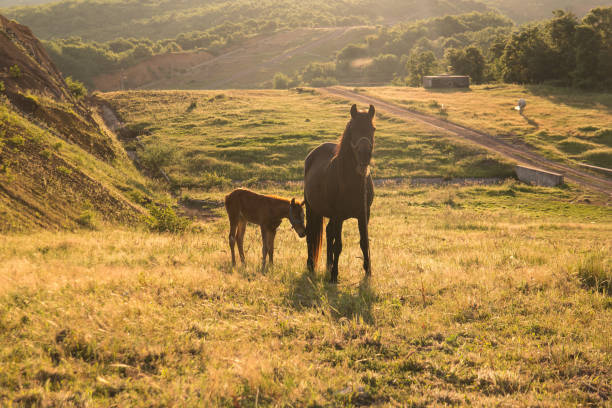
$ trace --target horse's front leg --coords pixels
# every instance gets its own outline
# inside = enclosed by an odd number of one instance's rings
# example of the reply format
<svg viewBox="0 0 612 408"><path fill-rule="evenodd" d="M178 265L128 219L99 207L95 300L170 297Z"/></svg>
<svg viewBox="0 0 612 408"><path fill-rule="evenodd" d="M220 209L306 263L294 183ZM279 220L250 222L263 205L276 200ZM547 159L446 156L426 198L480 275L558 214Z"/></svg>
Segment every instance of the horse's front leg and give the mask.
<svg viewBox="0 0 612 408"><path fill-rule="evenodd" d="M333 283L338 283L338 269L339 257L341 253L342 249L342 232L343 220L338 220L334 223L333 236L334 234L333 249L333 263L330 276Z"/></svg>
<svg viewBox="0 0 612 408"><path fill-rule="evenodd" d="M370 259L368 230L367 225L366 218L362 216L358 218L358 224L360 236L360 245L363 255L363 267L367 276L371 276L371 268Z"/></svg>

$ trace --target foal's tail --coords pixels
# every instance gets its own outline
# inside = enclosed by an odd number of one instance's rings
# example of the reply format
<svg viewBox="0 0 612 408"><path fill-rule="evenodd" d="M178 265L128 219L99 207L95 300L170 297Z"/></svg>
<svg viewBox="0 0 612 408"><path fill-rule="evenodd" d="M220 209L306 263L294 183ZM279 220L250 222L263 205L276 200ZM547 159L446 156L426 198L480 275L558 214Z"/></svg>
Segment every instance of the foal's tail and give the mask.
<svg viewBox="0 0 612 408"><path fill-rule="evenodd" d="M314 271L317 267L322 245L323 225L323 217L317 214L311 209L310 205L306 201L306 219L307 223L306 228L308 252L308 267Z"/></svg>

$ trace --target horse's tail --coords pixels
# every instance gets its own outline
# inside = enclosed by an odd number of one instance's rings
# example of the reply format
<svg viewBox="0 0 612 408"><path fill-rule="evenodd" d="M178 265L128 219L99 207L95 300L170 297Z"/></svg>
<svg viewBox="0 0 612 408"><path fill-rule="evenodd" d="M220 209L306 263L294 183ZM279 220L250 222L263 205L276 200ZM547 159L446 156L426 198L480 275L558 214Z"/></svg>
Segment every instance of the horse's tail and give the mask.
<svg viewBox="0 0 612 408"><path fill-rule="evenodd" d="M317 267L322 245L323 225L323 217L315 213L310 206L308 202L306 202L306 217L307 223L306 228L308 252L308 267L314 271Z"/></svg>

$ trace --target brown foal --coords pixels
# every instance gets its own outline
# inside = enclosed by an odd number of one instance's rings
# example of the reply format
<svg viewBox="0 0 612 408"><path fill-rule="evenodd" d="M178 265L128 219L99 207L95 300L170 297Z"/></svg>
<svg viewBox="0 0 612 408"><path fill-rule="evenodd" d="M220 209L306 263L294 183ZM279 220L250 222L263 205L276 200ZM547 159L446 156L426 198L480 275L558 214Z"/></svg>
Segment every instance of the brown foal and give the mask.
<svg viewBox="0 0 612 408"><path fill-rule="evenodd" d="M306 229L304 223L303 203L296 202L295 198L290 200L274 196L258 194L249 190L240 188L233 191L225 197L225 206L230 222L229 243L232 259L232 265L236 265L235 258L234 245L237 244L242 264L246 264L243 248L243 242L247 222L260 225L263 244L262 251L262 269L266 267L266 256L269 256L269 263L273 264L274 241L277 229L283 218L288 218L293 228L302 239L306 234Z"/></svg>

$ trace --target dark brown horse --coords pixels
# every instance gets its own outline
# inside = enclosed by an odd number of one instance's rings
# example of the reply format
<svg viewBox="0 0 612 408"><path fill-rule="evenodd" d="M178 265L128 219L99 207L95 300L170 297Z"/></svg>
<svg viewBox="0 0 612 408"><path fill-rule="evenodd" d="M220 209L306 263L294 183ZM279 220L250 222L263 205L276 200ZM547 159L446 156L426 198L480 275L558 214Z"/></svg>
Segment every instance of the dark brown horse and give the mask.
<svg viewBox="0 0 612 408"><path fill-rule="evenodd" d="M234 245L237 244L240 257L243 265L245 264L245 259L243 247L243 242L247 221L261 226L262 242L262 269L265 268L267 255L271 264L273 264L274 242L277 229L283 218L288 218L293 228L300 237L304 237L306 233L304 223L303 203L298 202L294 199L290 200L275 196L257 194L249 190L240 188L233 191L225 197L225 205L230 223L229 242L232 259L232 265L235 265Z"/></svg>
<svg viewBox="0 0 612 408"><path fill-rule="evenodd" d="M367 228L374 194L372 180L368 170L372 155L375 129L373 122L375 110L371 104L367 112L360 112L354 104L350 110L351 118L338 144L332 143L324 143L310 152L305 161L305 181L304 185L307 223L306 230L308 253L307 267L312 271L317 267L322 241L323 217L330 218L326 229L327 243L327 267L330 272L331 282L337 282L338 272L338 261L342 248L342 225L345 219L357 218L360 236L360 244L363 255L363 266L368 277L371 272L368 232Z"/></svg>

